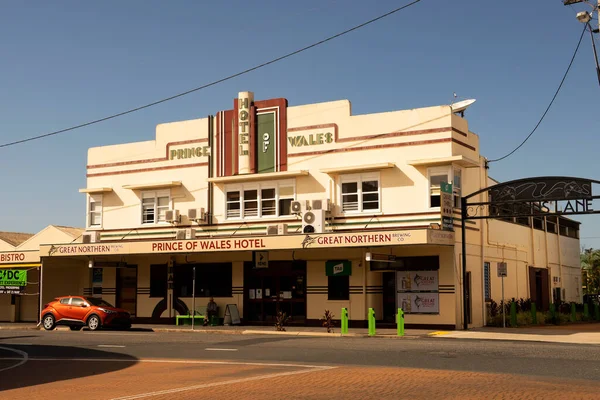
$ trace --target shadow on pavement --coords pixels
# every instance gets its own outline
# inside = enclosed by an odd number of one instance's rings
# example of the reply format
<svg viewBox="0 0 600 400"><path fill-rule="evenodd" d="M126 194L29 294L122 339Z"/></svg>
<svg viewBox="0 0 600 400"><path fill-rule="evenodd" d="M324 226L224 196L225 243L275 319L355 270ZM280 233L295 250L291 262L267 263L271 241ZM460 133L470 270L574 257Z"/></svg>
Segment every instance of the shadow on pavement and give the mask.
<svg viewBox="0 0 600 400"><path fill-rule="evenodd" d="M66 389L71 385L68 381L73 379L104 374L129 368L137 363L137 358L127 355L99 350L67 346L31 345L14 345L0 342L0 369L11 368L1 372L0 391L15 389L55 382L63 381ZM19 363L22 356L20 352L27 353L28 361L20 366L9 368ZM89 359L104 359L113 361L93 361ZM14 349L20 351L14 352L6 349Z"/></svg>

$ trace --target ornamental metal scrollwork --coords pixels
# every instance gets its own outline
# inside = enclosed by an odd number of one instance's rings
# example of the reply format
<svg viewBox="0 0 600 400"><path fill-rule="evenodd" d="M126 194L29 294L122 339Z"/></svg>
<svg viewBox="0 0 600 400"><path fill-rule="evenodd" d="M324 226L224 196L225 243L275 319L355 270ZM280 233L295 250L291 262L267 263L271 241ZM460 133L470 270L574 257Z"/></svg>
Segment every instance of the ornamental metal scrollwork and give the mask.
<svg viewBox="0 0 600 400"><path fill-rule="evenodd" d="M496 185L489 190L490 197L493 201L520 200L551 200L574 199L591 196L592 192L591 180L572 178L565 179L561 178L545 178L537 181L520 181L516 182Z"/></svg>
<svg viewBox="0 0 600 400"><path fill-rule="evenodd" d="M487 207L487 205L467 205L466 210L465 208L466 216L467 218L479 216L483 216L484 212Z"/></svg>

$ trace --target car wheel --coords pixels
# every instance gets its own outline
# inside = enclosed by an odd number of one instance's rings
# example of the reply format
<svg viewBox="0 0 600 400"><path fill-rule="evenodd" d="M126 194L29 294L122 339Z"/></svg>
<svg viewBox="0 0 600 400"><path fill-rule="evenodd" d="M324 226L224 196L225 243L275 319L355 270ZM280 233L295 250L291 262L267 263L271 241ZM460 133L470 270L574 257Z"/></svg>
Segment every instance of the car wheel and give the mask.
<svg viewBox="0 0 600 400"><path fill-rule="evenodd" d="M88 319L88 323L87 324L90 331L94 331L99 329L101 324L100 319L97 315L93 315Z"/></svg>
<svg viewBox="0 0 600 400"><path fill-rule="evenodd" d="M52 314L48 314L44 316L42 323L45 330L53 330L55 327L55 319Z"/></svg>
<svg viewBox="0 0 600 400"><path fill-rule="evenodd" d="M80 331L82 328L82 326L70 326L70 330L75 331Z"/></svg>

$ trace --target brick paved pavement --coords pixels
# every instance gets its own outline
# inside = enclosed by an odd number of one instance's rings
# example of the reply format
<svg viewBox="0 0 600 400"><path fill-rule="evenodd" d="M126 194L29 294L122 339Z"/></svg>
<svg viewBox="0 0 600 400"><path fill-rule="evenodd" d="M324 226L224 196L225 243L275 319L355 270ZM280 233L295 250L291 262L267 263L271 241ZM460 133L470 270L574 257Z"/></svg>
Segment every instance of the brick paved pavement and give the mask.
<svg viewBox="0 0 600 400"><path fill-rule="evenodd" d="M206 364L197 361L181 363L120 361L111 362L79 361L47 361L29 360L25 365L3 372L2 380L20 381L19 388L0 392L0 399L18 400L42 397L56 399L67 399L76 394L86 399L143 398L162 400L171 399L293 399L477 399L600 399L600 383L586 381L547 379L502 374L379 367L338 367L331 369L305 368L286 365ZM57 374L57 381L37 384L36 377L40 374L48 375ZM103 371L109 363L123 365L119 368L113 364L111 370ZM160 394L164 389L170 392Z"/></svg>

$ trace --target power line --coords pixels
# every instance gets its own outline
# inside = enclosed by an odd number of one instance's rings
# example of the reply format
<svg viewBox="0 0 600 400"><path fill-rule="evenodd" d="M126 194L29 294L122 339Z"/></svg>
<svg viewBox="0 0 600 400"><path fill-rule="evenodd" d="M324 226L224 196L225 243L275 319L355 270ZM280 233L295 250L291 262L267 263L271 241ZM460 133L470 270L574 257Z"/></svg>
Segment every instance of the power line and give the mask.
<svg viewBox="0 0 600 400"><path fill-rule="evenodd" d="M218 84L275 63L325 43L366 26L389 16L407 8L421 1L422 0L415 0L410 3L395 9L351 28L322 40L292 52L234 74L209 83L166 98L122 112L71 127L48 133L0 145L0 148L7 147L63 133L92 125L148 108L189 94Z"/></svg>
<svg viewBox="0 0 600 400"><path fill-rule="evenodd" d="M584 35L587 29L587 26L585 26L580 37L576 48L567 69L564 74L562 79L550 103L534 128L531 132L521 143L521 144L509 153L504 156L497 159L488 160L488 164L489 163L500 161L505 159L515 153L518 149L522 147L534 133L540 125L543 120L553 104L558 94L559 93L566 78L574 61L578 51Z"/></svg>

